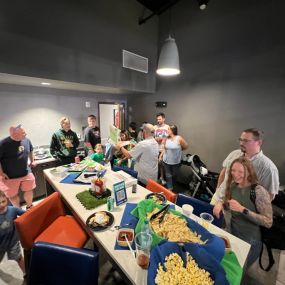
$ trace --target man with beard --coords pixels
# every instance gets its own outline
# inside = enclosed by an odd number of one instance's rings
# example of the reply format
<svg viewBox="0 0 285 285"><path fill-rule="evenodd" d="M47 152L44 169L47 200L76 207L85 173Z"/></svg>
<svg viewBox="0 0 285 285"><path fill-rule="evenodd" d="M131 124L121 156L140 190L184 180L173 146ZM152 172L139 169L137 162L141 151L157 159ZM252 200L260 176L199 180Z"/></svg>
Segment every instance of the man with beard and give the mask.
<svg viewBox="0 0 285 285"><path fill-rule="evenodd" d="M219 217L220 213L222 209L222 204L225 196L225 192L226 184L228 177L228 173L231 163L237 158L244 156L250 160L253 166L260 184L269 192L271 200L273 200L275 195L278 194L279 188L279 179L278 170L274 163L266 156L262 152L261 148L263 141L263 132L255 128L251 128L243 131L240 136L239 141L240 145L240 149L232 151L223 162L223 168L219 176L218 182L218 186L214 195L212 199L211 204L215 205L213 212L215 216Z"/></svg>

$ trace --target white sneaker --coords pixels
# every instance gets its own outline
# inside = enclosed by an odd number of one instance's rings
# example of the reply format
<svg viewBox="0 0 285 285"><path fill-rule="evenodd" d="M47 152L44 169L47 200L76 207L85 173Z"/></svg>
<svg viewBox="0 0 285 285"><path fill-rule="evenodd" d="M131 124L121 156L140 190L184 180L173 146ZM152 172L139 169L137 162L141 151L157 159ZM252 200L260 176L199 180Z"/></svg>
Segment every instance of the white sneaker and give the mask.
<svg viewBox="0 0 285 285"><path fill-rule="evenodd" d="M162 178L161 177L160 182L163 186L167 184L167 182Z"/></svg>

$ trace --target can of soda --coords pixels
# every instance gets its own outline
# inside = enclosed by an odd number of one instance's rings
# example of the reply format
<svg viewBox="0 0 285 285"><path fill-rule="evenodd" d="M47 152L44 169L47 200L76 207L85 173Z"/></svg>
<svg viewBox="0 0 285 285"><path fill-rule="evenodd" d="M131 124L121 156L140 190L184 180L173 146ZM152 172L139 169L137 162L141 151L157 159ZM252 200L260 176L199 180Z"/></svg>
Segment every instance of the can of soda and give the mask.
<svg viewBox="0 0 285 285"><path fill-rule="evenodd" d="M133 184L132 187L132 193L136 193L137 191L137 184Z"/></svg>
<svg viewBox="0 0 285 285"><path fill-rule="evenodd" d="M110 196L109 198L108 196L107 203L107 210L111 212L112 210L113 212L114 206L114 198Z"/></svg>

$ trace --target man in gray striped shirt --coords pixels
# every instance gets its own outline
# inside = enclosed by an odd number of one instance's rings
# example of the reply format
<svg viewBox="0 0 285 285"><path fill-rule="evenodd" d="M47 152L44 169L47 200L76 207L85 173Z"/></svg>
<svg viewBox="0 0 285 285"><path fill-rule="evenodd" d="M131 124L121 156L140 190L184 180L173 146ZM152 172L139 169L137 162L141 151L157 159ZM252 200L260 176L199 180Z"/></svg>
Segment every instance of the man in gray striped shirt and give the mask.
<svg viewBox="0 0 285 285"><path fill-rule="evenodd" d="M263 141L263 132L255 128L251 128L243 131L239 139L240 146L240 150L235 150L229 154L223 163L223 167L219 176L218 182L218 186L214 195L212 199L211 204L215 205L213 213L217 216L220 214L225 194L226 183L228 178L228 171L233 160L241 156L247 157L252 163L258 178L259 184L263 186L269 193L272 201L277 193L278 195L279 185L279 177L278 170L274 163L266 156L262 152L261 148Z"/></svg>

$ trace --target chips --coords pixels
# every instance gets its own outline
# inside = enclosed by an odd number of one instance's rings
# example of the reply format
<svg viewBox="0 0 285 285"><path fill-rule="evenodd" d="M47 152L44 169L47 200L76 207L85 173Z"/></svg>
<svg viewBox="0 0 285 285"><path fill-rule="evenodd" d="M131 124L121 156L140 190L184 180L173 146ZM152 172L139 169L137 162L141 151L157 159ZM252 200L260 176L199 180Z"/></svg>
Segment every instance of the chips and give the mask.
<svg viewBox="0 0 285 285"><path fill-rule="evenodd" d="M153 231L158 235L170 241L177 242L191 242L200 244L204 244L207 242L201 240L201 235L199 235L195 232L191 231L187 225L186 220L168 211L165 216L162 223L159 224L159 219L157 218L150 221L151 226ZM155 213L159 211L156 207L152 212L148 214L148 219Z"/></svg>
<svg viewBox="0 0 285 285"><path fill-rule="evenodd" d="M214 283L210 276L210 273L203 269L199 268L192 256L187 253L187 261L186 268L184 267L182 258L176 253L173 253L165 258L166 262L164 263L165 271L163 267L160 262L157 270L157 274L155 278L155 284L160 285L178 285L176 284L183 285L213 285Z"/></svg>

